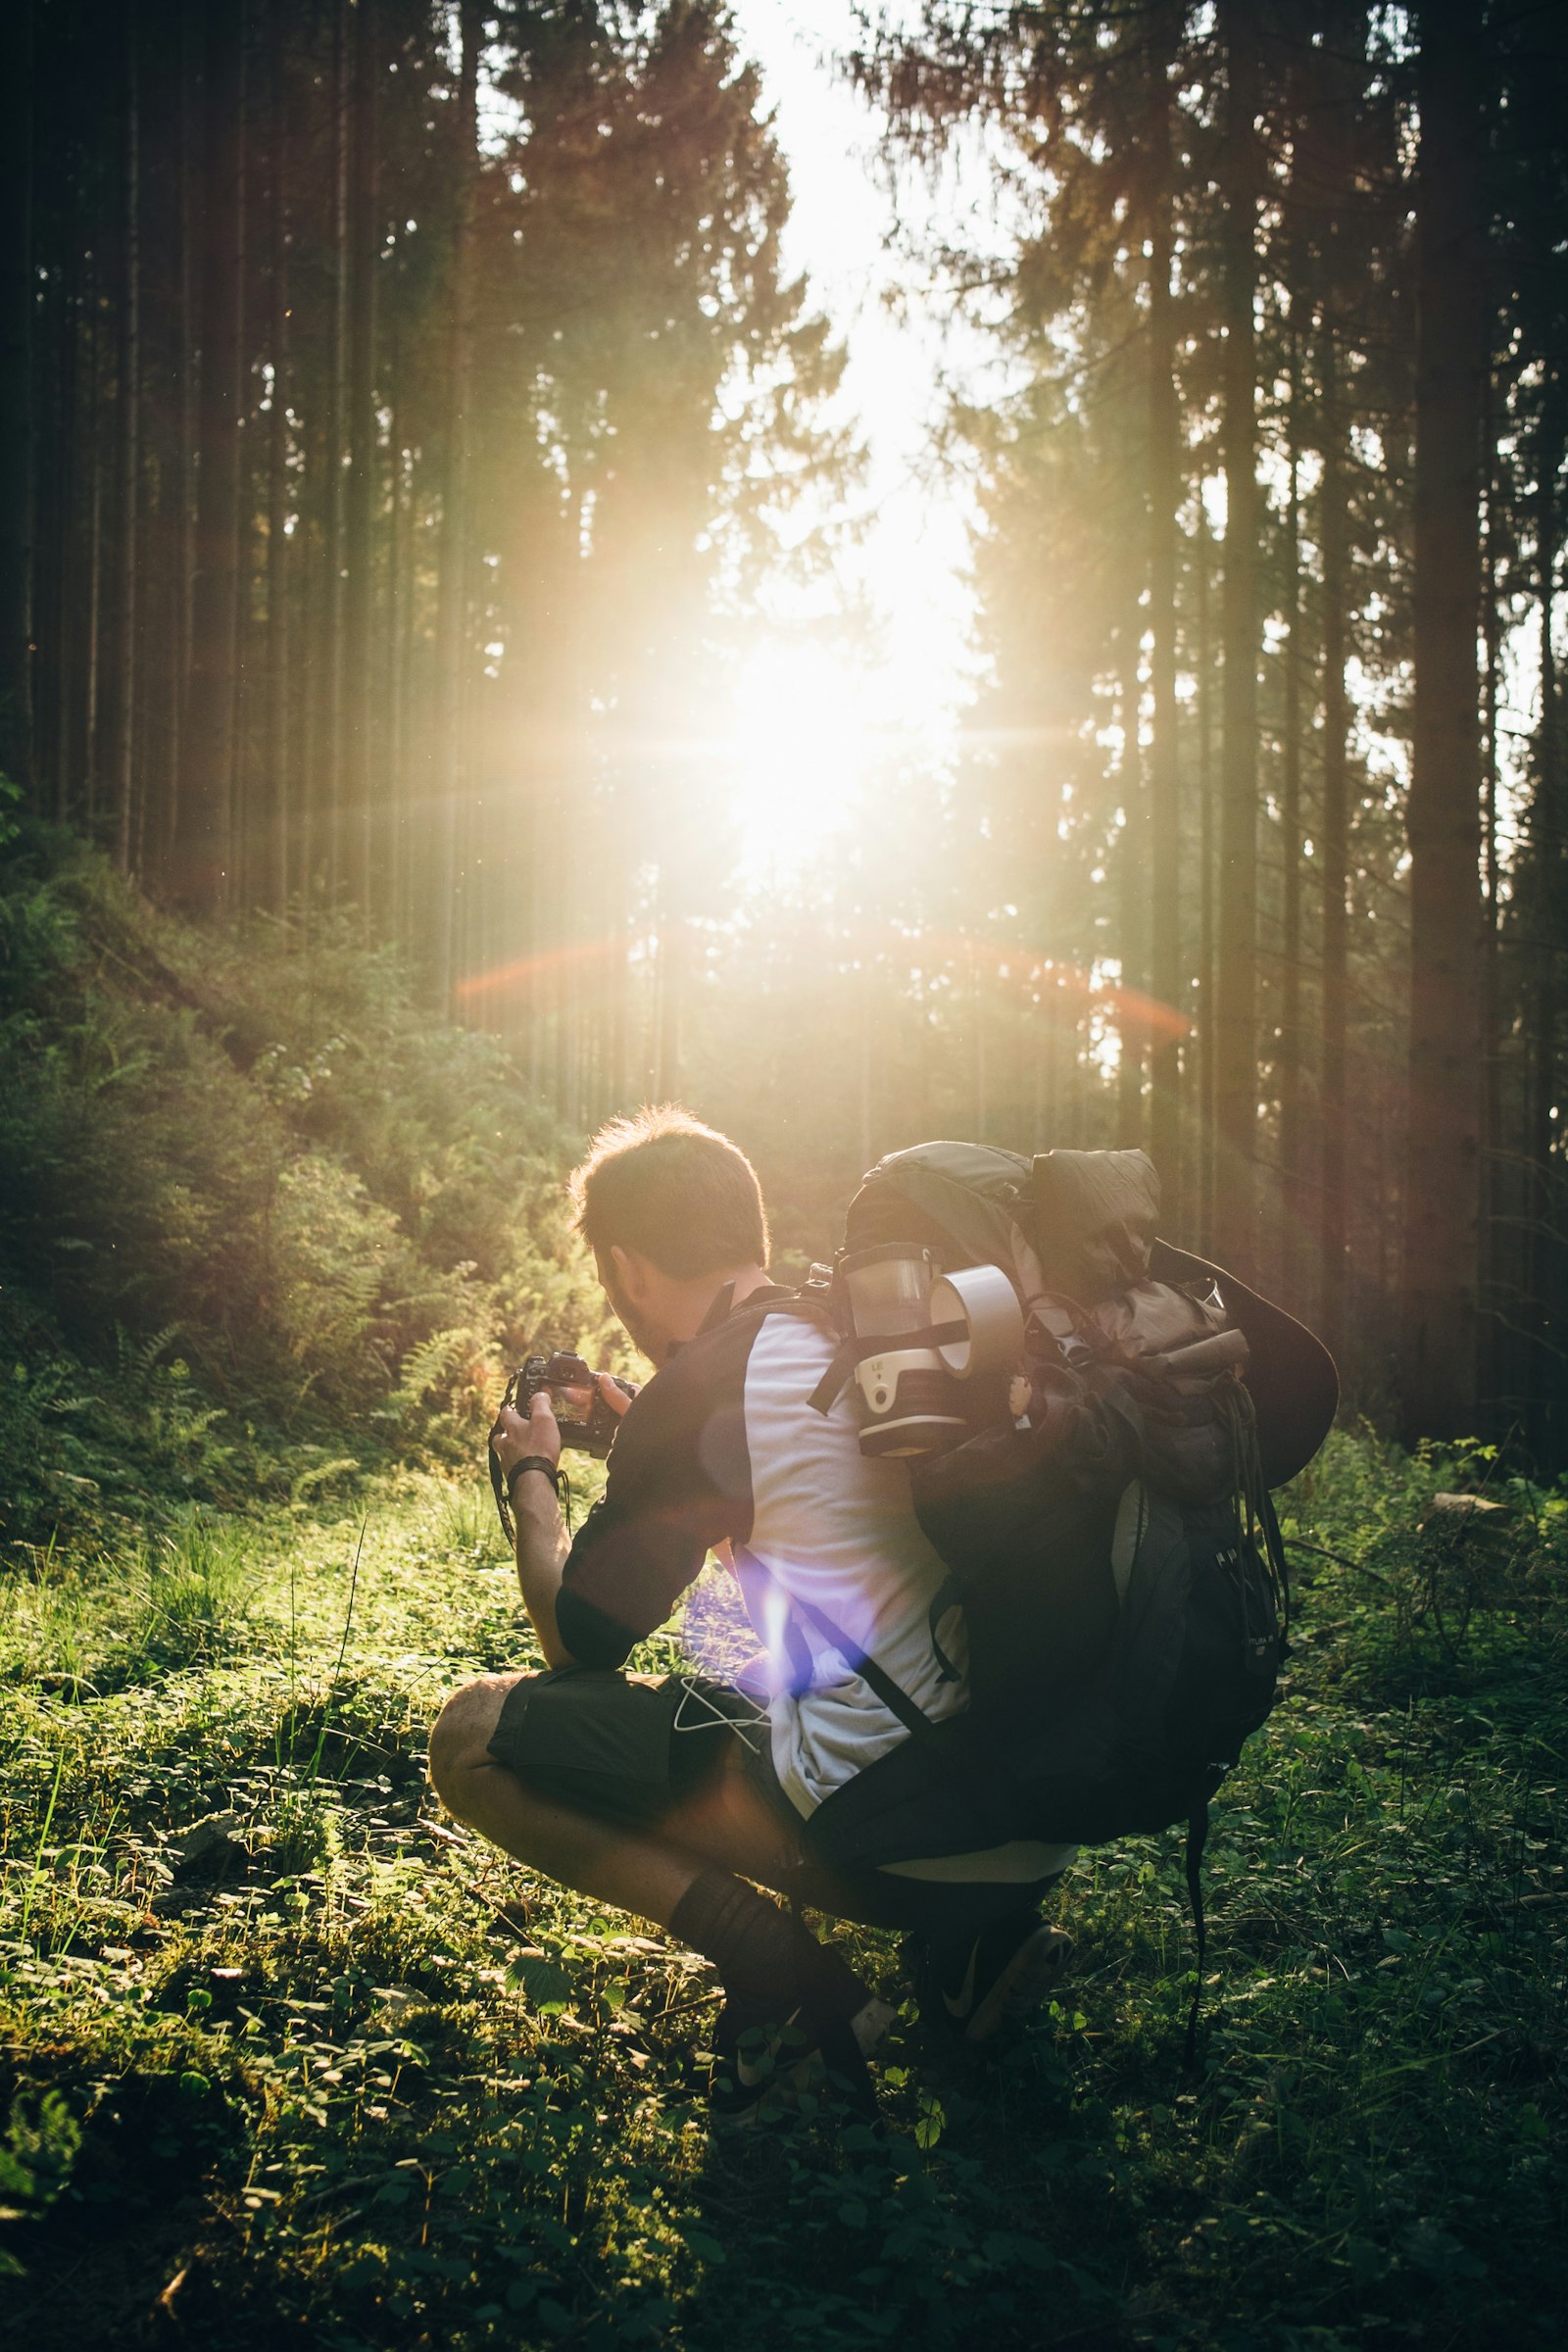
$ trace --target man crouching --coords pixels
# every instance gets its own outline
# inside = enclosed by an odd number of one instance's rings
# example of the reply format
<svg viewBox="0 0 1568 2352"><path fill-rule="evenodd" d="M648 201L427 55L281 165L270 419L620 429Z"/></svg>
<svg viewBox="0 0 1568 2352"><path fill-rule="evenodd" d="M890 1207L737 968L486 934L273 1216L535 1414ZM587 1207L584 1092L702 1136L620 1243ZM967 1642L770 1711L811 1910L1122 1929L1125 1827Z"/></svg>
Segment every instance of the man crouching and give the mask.
<svg viewBox="0 0 1568 2352"><path fill-rule="evenodd" d="M809 1401L835 1352L834 1332L769 1278L767 1222L755 1169L734 1143L667 1105L606 1126L570 1182L577 1219L611 1305L656 1372L633 1399L602 1377L604 1401L620 1415L603 1494L568 1546L556 1495L561 1438L549 1395L535 1395L527 1420L506 1408L491 1436L515 1512L517 1579L549 1671L479 1678L450 1698L431 1732L431 1779L452 1813L520 1861L583 1894L653 1921L713 1963L724 1986L710 2097L715 2126L742 2124L828 2070L868 2098L864 2063L893 2015L848 1964L760 1887L841 1919L911 1931L923 1941L919 1987L926 2014L970 2041L983 2040L1061 1969L1067 1939L1042 1925L1038 1903L1071 1849L995 1836L982 1791L906 1730L814 1620L828 1619L939 1728L968 1708L961 1639L936 1649L928 1615L947 1572L915 1521L903 1463L863 1456L849 1396L823 1415ZM714 1549L732 1570L764 1654L732 1685L690 1674L652 1680L620 1671L633 1646L666 1620Z"/></svg>

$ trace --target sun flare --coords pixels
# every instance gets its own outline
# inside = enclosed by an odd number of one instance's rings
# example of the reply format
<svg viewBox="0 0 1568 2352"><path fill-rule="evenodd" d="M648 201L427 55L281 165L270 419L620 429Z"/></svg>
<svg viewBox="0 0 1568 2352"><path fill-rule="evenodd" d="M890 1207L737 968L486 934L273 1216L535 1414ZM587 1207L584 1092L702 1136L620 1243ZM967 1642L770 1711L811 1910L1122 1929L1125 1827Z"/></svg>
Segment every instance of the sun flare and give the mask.
<svg viewBox="0 0 1568 2352"><path fill-rule="evenodd" d="M852 821L873 752L863 679L854 665L823 645L764 643L748 655L735 685L732 726L723 751L729 770L728 798L738 832L742 866L753 874L801 868Z"/></svg>

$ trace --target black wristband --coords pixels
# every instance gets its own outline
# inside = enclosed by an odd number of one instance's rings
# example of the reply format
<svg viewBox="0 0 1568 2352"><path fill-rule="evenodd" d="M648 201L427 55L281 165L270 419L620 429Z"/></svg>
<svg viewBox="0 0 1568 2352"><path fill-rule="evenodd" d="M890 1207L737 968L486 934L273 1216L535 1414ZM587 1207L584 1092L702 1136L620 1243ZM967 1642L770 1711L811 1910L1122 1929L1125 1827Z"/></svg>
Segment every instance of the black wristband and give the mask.
<svg viewBox="0 0 1568 2352"><path fill-rule="evenodd" d="M513 1500L515 1482L524 1472L539 1471L548 1477L559 1498L561 1488L561 1474L558 1466L542 1456L530 1455L521 1458L513 1465L506 1478L506 1490L509 1502Z"/></svg>

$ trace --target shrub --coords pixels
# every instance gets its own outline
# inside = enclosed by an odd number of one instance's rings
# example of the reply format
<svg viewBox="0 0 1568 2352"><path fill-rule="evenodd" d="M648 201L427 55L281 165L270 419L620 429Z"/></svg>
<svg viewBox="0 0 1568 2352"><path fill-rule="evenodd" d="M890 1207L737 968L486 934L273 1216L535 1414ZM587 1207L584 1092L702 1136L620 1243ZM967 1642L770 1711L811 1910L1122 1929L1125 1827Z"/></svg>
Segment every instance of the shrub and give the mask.
<svg viewBox="0 0 1568 2352"><path fill-rule="evenodd" d="M497 1041L435 1020L392 952L367 948L348 919L316 915L308 932L265 920L203 930L159 913L86 849L23 826L0 849L0 1153L9 1174L0 1211L0 1458L9 1532L28 1536L102 1507L107 1460L121 1499L242 1501L247 1493L287 1491L284 1453L400 1448L450 1453L491 1410L503 1368L546 1334L604 1346L606 1314L565 1219L561 1181L568 1143L524 1089Z"/></svg>

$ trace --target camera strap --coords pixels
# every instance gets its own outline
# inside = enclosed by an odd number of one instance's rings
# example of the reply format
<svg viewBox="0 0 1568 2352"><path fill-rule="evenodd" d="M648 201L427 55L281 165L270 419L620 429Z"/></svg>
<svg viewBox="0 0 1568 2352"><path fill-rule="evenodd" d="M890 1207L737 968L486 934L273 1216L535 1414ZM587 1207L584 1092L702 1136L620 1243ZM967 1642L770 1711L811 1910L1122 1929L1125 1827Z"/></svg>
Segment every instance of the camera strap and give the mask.
<svg viewBox="0 0 1568 2352"><path fill-rule="evenodd" d="M511 1511L508 1484L493 1443L488 1446L488 1466L499 1517L509 1547L514 1550L515 1533Z"/></svg>
<svg viewBox="0 0 1568 2352"><path fill-rule="evenodd" d="M831 1410L859 1363L899 1350L916 1350L954 1346L971 1336L968 1322L956 1319L927 1324L904 1333L861 1336L844 1328L849 1306L840 1294L828 1295L827 1285L813 1285L792 1296L771 1296L759 1302L759 1313L792 1315L831 1330L838 1342L835 1352L808 1401L810 1408L825 1417ZM718 1302L727 1299L727 1293L721 1292L709 1320L719 1321ZM737 1311L745 1313L753 1302L745 1298Z"/></svg>
<svg viewBox="0 0 1568 2352"><path fill-rule="evenodd" d="M518 1478L528 1471L540 1471L548 1477L559 1498L564 1481L559 1465L552 1462L542 1455L535 1454L522 1457L513 1465L505 1480L509 1502L514 1500L513 1491Z"/></svg>

